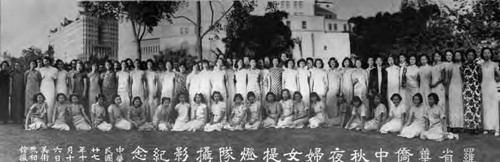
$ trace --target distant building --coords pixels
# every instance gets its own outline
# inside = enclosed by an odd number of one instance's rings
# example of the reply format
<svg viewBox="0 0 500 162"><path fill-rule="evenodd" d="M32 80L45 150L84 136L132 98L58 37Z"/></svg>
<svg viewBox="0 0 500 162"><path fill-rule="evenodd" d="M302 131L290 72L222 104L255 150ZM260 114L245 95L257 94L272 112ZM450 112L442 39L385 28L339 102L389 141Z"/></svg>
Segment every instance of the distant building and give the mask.
<svg viewBox="0 0 500 162"><path fill-rule="evenodd" d="M60 59L64 61L69 61L73 59L88 60L92 57L99 58L103 58L116 59L118 56L118 21L111 19L99 19L88 15L82 12L78 16L74 21L66 19L60 24L60 26L50 31L49 38L49 42L54 48L55 53L54 55L55 59Z"/></svg>
<svg viewBox="0 0 500 162"><path fill-rule="evenodd" d="M265 0L259 1L253 14L264 15L268 2L275 2L277 9L285 11L289 13L288 19L283 20L285 24L289 26L292 32L292 38L299 40L300 45L296 43L293 53L293 58L310 57L328 58L334 56L341 59L350 55L350 48L349 33L352 27L347 20L337 19L335 2L331 0L284 0L279 1ZM151 33L147 33L141 43L142 53L142 59L144 60L153 58L161 52L184 50L189 54L197 55L195 30L195 26L190 22L184 19L173 19L172 23L165 21L161 22ZM120 24L120 43L118 59L133 58L137 58L137 49L130 23L125 22ZM224 30L220 32L209 32L202 41L203 43L203 58L211 60L215 59L215 55L210 51L217 49L225 50L224 43L220 40L225 37ZM195 2L189 1L188 6L182 9L175 14L185 16L195 20L196 11ZM210 25L210 10L207 2L202 2L202 32ZM215 3L218 5L213 5L215 13L215 18L220 17L221 13L227 9L231 4L229 3ZM224 26L226 22L224 17L221 22Z"/></svg>

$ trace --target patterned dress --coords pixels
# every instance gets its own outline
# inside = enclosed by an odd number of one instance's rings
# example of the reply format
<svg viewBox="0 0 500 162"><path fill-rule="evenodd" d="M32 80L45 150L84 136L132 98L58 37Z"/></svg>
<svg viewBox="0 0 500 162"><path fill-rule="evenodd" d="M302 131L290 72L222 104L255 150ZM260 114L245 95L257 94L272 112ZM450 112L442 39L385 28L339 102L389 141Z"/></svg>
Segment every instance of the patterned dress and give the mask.
<svg viewBox="0 0 500 162"><path fill-rule="evenodd" d="M25 96L25 105L24 115L28 114L29 108L34 103L33 100L32 101L34 95L40 91L40 83L42 78L40 72L36 70L29 70L25 72L25 83L26 87Z"/></svg>
<svg viewBox="0 0 500 162"><path fill-rule="evenodd" d="M118 83L116 73L113 71L107 71L101 74L102 75L101 78L103 79L102 86L102 92L106 98L107 102L108 101L105 106L105 107L109 106L109 104L115 94L117 94Z"/></svg>
<svg viewBox="0 0 500 162"><path fill-rule="evenodd" d="M99 93L101 93L101 88L99 83L100 79L100 74L98 73L90 73L88 74L89 82L88 99L88 105L86 105L90 107L96 102L96 98Z"/></svg>
<svg viewBox="0 0 500 162"><path fill-rule="evenodd" d="M271 88L270 92L273 92L275 95L280 96L277 94L280 94L282 89L282 74L284 70L283 68L278 67L274 67L270 69L269 68L270 80L270 88Z"/></svg>
<svg viewBox="0 0 500 162"><path fill-rule="evenodd" d="M247 95L249 91L250 92L254 92L256 97L256 101L259 101L261 97L260 93L261 91L260 84L259 84L261 79L260 76L260 70L258 69L250 69L248 70L247 79Z"/></svg>
<svg viewBox="0 0 500 162"><path fill-rule="evenodd" d="M187 94L188 92L188 90L186 86L187 74L183 73L178 73L175 78L175 86L176 84L175 90L175 94L174 98L178 98L177 97L180 93L184 93Z"/></svg>
<svg viewBox="0 0 500 162"><path fill-rule="evenodd" d="M480 129L482 125L482 104L481 106L482 100L480 80L482 74L481 65L473 62L471 63L467 63L463 65L460 69L464 84L463 85L463 97L464 109L465 113L464 115L465 123L465 128L470 129Z"/></svg>

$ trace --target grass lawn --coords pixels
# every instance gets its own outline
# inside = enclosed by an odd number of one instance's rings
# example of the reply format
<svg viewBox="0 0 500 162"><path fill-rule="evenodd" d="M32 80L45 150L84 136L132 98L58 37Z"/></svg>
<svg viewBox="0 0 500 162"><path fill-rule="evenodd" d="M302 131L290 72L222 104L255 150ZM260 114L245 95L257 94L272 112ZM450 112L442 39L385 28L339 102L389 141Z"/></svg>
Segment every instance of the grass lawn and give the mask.
<svg viewBox="0 0 500 162"><path fill-rule="evenodd" d="M278 154L277 158L284 162L289 156L282 156L294 149L303 154L295 156L301 161L305 161L310 149L321 148L321 153L324 153L320 161L332 161L330 152L338 148L345 151L341 160L346 161L351 161L351 155L354 150L362 149L366 159L372 161L379 161L374 154L381 149L390 153L383 161L396 162L398 157L395 153L399 148L406 147L413 154L409 161L419 161L421 148L429 148L431 161L445 161L438 157L444 155L443 151L448 148L453 152L453 161L460 162L464 159L464 148L474 148L474 161L481 162L500 162L500 138L489 135L476 135L460 134L460 140L453 140L440 142L401 138L393 134L385 134L349 131L338 128L301 129L297 130L288 129L284 130L269 129L254 131L232 132L225 131L208 133L204 132L149 132L121 131L101 132L97 131L85 132L70 131L66 132L53 130L33 131L26 131L21 129L21 125L7 124L0 126L0 162L18 161L21 146L36 146L38 150L38 158L40 158L41 146L47 146L50 150L49 161L54 161L55 153L51 150L57 146L63 148L61 156L66 157L67 147L73 146L73 161L80 161L78 151L80 146L86 146L86 161L91 161L92 154L90 151L92 147L99 147L101 160L104 161L104 147L111 147L116 156L115 150L119 145L125 149L123 153L125 161L140 161L136 159L132 160L132 153L139 145L147 151L147 161L153 161L153 149L158 148L166 151L163 157L174 161L175 147L188 147L188 161L196 161L197 151L202 147L209 146L212 152L213 161L219 161L219 147L232 147L233 157L237 158L231 161L240 161L240 154L244 147L252 147L257 158L255 161L263 161L264 152L268 148L275 148Z"/></svg>

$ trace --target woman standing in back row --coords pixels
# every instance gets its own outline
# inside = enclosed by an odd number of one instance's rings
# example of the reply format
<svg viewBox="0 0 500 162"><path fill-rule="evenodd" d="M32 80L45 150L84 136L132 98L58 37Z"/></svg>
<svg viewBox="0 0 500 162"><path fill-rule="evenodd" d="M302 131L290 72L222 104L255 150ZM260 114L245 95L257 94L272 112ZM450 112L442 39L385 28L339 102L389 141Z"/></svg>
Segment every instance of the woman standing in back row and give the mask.
<svg viewBox="0 0 500 162"><path fill-rule="evenodd" d="M482 74L481 90L481 94L483 95L482 101L483 109L483 126L485 131L484 134L489 133L486 131L495 131L495 136L500 136L500 122L499 113L498 96L496 87L496 83L500 74L498 63L491 61L492 55L491 49L487 48L483 48L481 52L481 56L484 61L481 66Z"/></svg>

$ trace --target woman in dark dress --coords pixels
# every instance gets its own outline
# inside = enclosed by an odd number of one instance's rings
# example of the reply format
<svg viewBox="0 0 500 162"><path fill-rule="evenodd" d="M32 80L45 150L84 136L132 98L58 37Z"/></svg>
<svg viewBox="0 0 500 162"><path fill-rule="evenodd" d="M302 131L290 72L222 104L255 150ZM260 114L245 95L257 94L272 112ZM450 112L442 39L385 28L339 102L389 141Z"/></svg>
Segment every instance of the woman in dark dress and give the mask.
<svg viewBox="0 0 500 162"><path fill-rule="evenodd" d="M40 87L42 76L41 78L41 74L37 69L36 71L37 65L36 61L32 61L31 60L29 66L31 67L24 74L24 79L25 79L24 83L26 87L25 96L24 115L25 116L28 112L29 108L35 103L32 99L34 95L40 92Z"/></svg>
<svg viewBox="0 0 500 162"><path fill-rule="evenodd" d="M10 84L9 65L7 61L3 61L0 65L0 113L0 124L4 124L8 121L9 109L9 100Z"/></svg>
<svg viewBox="0 0 500 162"><path fill-rule="evenodd" d="M108 60L105 64L106 71L101 74L102 82L102 92L107 99L112 99L117 93L117 79L112 62ZM104 106L107 107L110 105L110 102L106 102Z"/></svg>
<svg viewBox="0 0 500 162"><path fill-rule="evenodd" d="M481 128L482 124L482 107L481 82L482 74L481 65L475 62L476 57L476 51L471 49L467 51L466 58L467 62L463 64L460 69L463 82L464 82L463 87L463 96L464 110L465 128L473 132L471 133L477 134Z"/></svg>

